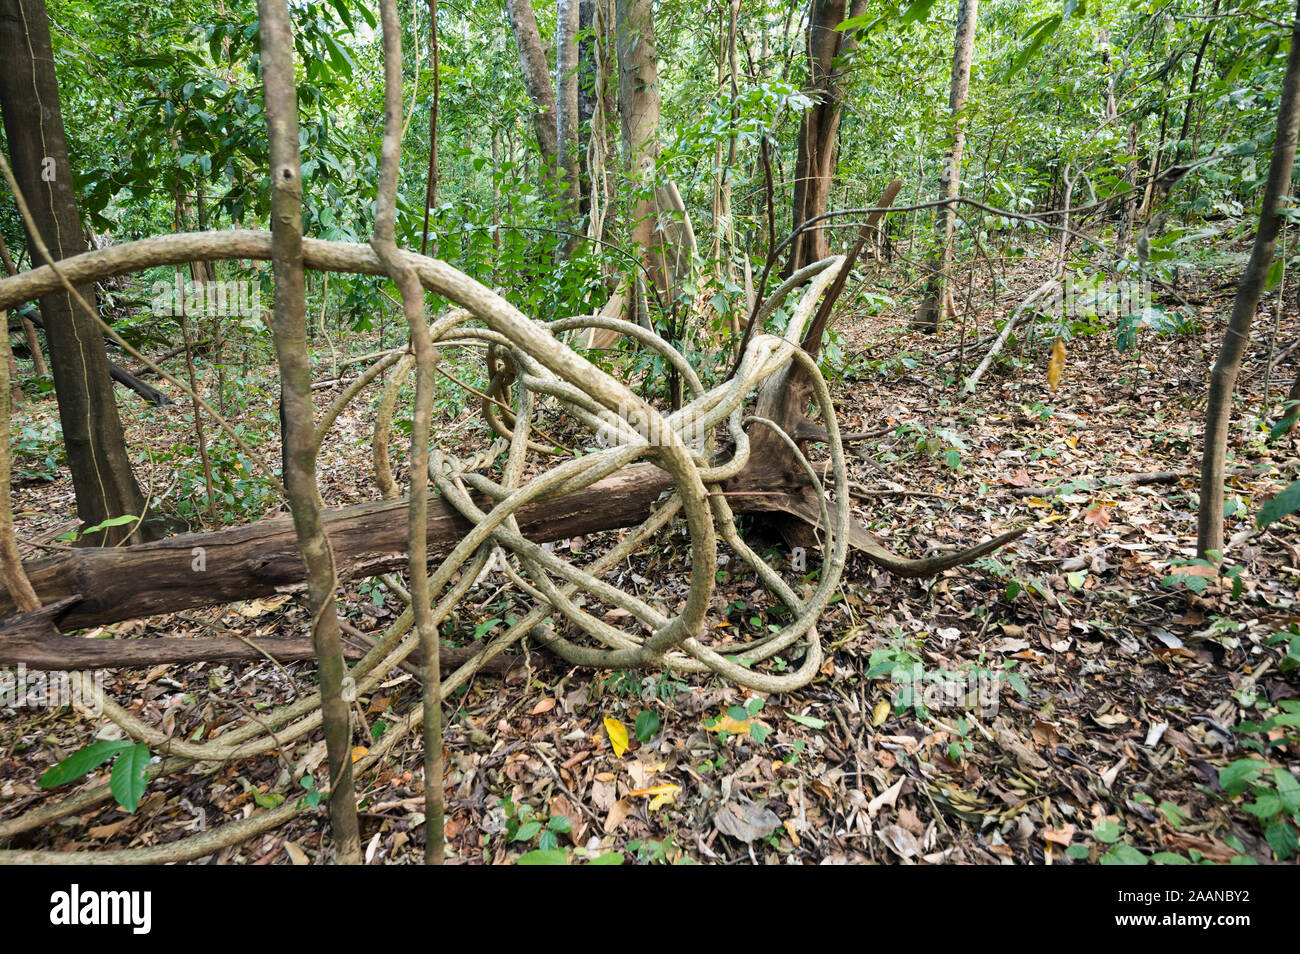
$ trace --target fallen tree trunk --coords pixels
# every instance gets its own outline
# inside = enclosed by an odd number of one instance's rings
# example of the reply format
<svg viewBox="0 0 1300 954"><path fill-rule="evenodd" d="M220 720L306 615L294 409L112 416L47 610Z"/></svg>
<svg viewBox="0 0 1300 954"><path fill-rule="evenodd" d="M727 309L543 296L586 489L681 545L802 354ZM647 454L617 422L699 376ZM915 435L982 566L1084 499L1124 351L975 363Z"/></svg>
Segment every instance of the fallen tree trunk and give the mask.
<svg viewBox="0 0 1300 954"><path fill-rule="evenodd" d="M24 564L38 597L44 605L80 595L52 621L61 631L304 589L303 565L290 516L267 518L245 526L205 533L177 535L135 547L78 549L53 558ZM672 479L657 467L647 464L631 467L577 492L525 506L518 513L520 530L532 540L545 541L633 525L644 519L661 492L670 488ZM407 562L407 502L405 498L323 511L324 527L337 561L339 581L370 576L404 567ZM436 495L429 500L427 527L430 556L447 553L472 529L472 524ZM7 593L0 597L0 616L8 616L16 610ZM8 621L0 627L0 642L9 636Z"/></svg>
<svg viewBox="0 0 1300 954"><path fill-rule="evenodd" d="M303 566L290 517L270 517L249 525L205 533L178 535L138 546L118 548L83 548L23 565L42 605L40 625L12 616L17 610L7 593L0 594L0 645L12 637L31 636L38 630L53 636L51 626L64 631L281 593L295 593L304 589ZM545 497L518 510L519 531L534 541L549 541L635 525L647 517L659 496L673 486L669 476L653 464L635 464L584 489L558 497ZM396 499L322 511L324 528L334 552L340 581L377 575L406 565L407 500ZM815 525L818 513L797 478L752 465L723 487L737 512L782 513ZM893 554L861 526L853 523L850 543L873 563L901 576L926 576L965 563L999 547L1022 532L1016 529L967 550L912 561ZM429 498L428 545L431 558L447 553L472 529L470 523L438 496Z"/></svg>

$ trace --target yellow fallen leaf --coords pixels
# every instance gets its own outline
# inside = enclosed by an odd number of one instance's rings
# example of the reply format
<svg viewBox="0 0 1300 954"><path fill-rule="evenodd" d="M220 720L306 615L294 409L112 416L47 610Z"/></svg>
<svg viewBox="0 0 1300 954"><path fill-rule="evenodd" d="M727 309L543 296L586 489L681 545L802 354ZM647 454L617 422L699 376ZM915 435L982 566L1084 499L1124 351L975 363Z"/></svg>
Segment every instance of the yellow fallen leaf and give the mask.
<svg viewBox="0 0 1300 954"><path fill-rule="evenodd" d="M662 784L634 790L627 793L631 797L642 797L661 794L680 790L680 786L670 783L662 783Z"/></svg>
<svg viewBox="0 0 1300 954"><path fill-rule="evenodd" d="M891 705L888 699L881 699L873 709L872 726L880 726L889 716L891 709Z"/></svg>
<svg viewBox="0 0 1300 954"><path fill-rule="evenodd" d="M785 819L782 823L785 830L793 842L796 847L801 843L797 833L794 819Z"/></svg>
<svg viewBox="0 0 1300 954"><path fill-rule="evenodd" d="M653 811L665 805L673 804L681 789L679 785L668 783L658 785L629 792L629 796L653 796L648 806L648 811Z"/></svg>
<svg viewBox="0 0 1300 954"><path fill-rule="evenodd" d="M1058 337L1054 343L1051 357L1048 365L1047 374L1048 383L1051 390L1056 390L1064 370L1066 358L1066 351L1063 341Z"/></svg>
<svg viewBox="0 0 1300 954"><path fill-rule="evenodd" d="M709 731L720 732L725 731L734 734L743 734L749 731L751 724L751 720L737 721L728 714L724 713L716 724L712 726L705 726Z"/></svg>
<svg viewBox="0 0 1300 954"><path fill-rule="evenodd" d="M368 748L364 746L357 746L353 748L351 753L353 762L358 761L368 753Z"/></svg>
<svg viewBox="0 0 1300 954"><path fill-rule="evenodd" d="M627 728L618 720L606 717L603 722L616 758L621 758L627 749L629 740Z"/></svg>

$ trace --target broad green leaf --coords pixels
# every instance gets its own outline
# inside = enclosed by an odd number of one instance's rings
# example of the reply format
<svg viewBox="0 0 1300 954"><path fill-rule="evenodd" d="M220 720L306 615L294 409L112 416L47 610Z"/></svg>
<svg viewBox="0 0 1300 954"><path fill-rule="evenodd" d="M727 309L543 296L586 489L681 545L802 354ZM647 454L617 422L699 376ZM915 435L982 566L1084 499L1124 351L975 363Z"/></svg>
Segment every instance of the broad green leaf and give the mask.
<svg viewBox="0 0 1300 954"><path fill-rule="evenodd" d="M660 729L660 719L657 713L649 710L643 710L638 714L634 728L636 738L643 743L649 742Z"/></svg>
<svg viewBox="0 0 1300 954"><path fill-rule="evenodd" d="M53 788L84 776L131 746L131 742L119 740L97 742L80 750L49 769L40 777L39 784L42 788Z"/></svg>
<svg viewBox="0 0 1300 954"><path fill-rule="evenodd" d="M795 714L788 711L786 714L792 721L810 728L820 730L825 728L827 724L825 721L814 717Z"/></svg>
<svg viewBox="0 0 1300 954"><path fill-rule="evenodd" d="M1268 763L1258 759L1240 759L1221 769L1219 775L1219 786L1232 795L1240 794L1257 776L1271 768Z"/></svg>
<svg viewBox="0 0 1300 954"><path fill-rule="evenodd" d="M1123 831L1123 827L1108 819L1104 819L1095 826L1093 832L1095 837L1101 842L1105 844L1112 844L1117 841Z"/></svg>
<svg viewBox="0 0 1300 954"><path fill-rule="evenodd" d="M1272 524L1282 519L1300 508L1300 479L1289 485L1261 507L1256 519L1256 525L1261 528Z"/></svg>
<svg viewBox="0 0 1300 954"><path fill-rule="evenodd" d="M1149 864L1149 859L1134 847L1127 845L1121 844L1116 846L1100 859L1102 865L1118 865L1139 866Z"/></svg>
<svg viewBox="0 0 1300 954"><path fill-rule="evenodd" d="M128 813L134 813L147 785L146 771L149 765L150 757L148 746L142 742L131 746L121 753L114 765L110 778L110 789L116 802Z"/></svg>
<svg viewBox="0 0 1300 954"><path fill-rule="evenodd" d="M560 849L543 850L539 849L528 852L520 857L516 864L522 865L565 865L569 864L567 851Z"/></svg>
<svg viewBox="0 0 1300 954"><path fill-rule="evenodd" d="M903 25L925 19L935 4L935 0L913 0L899 22Z"/></svg>

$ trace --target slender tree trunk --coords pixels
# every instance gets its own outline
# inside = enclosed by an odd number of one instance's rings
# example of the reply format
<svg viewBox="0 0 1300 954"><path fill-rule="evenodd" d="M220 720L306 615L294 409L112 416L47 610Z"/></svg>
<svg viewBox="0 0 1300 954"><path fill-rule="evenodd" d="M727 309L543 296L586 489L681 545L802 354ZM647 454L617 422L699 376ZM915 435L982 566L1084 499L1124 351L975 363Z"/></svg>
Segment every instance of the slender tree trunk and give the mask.
<svg viewBox="0 0 1300 954"><path fill-rule="evenodd" d="M663 251L655 237L655 188L657 181L658 141L657 137L660 107L652 0L616 0L616 29L619 69L619 108L621 117L623 154L633 192L631 237L654 284L663 293L667 288L667 276L662 265Z"/></svg>
<svg viewBox="0 0 1300 954"><path fill-rule="evenodd" d="M439 175L437 141L439 99L440 95L438 14L438 0L428 0L430 19L430 58L433 75L433 87L430 100L429 143L430 154L427 170L425 206L421 242L421 254L428 254L429 220L432 207L436 200ZM496 132L494 127L493 138L493 174L494 189L497 188L498 179L495 173L499 167L496 152ZM499 250L499 229L494 232L494 242ZM434 254L436 258L437 249L435 244ZM499 218L495 224L499 225Z"/></svg>
<svg viewBox="0 0 1300 954"><path fill-rule="evenodd" d="M1210 378L1200 482L1197 551L1203 559L1209 551L1222 551L1224 542L1223 494L1224 490L1226 446L1236 380L1251 331L1251 326L1275 254L1286 198L1289 194L1300 120L1300 3L1297 9L1279 107L1276 132L1268 179L1263 193L1259 224L1251 255L1238 288L1230 321Z"/></svg>
<svg viewBox="0 0 1300 954"><path fill-rule="evenodd" d="M275 292L272 325L281 378L285 484L308 584L308 602L322 694L322 721L326 738L330 783L329 808L337 861L352 864L361 862L352 768L349 705L343 694L344 666L335 597L336 579L333 554L323 529L316 476L317 451L308 349L302 237L302 192L293 47L287 0L258 0L262 65L269 146L272 211L272 249Z"/></svg>
<svg viewBox="0 0 1300 954"><path fill-rule="evenodd" d="M534 106L533 123L542 159L542 183L553 183L558 153L557 120L556 116L557 104L534 12L530 0L506 0L506 11L518 49L525 88Z"/></svg>
<svg viewBox="0 0 1300 954"><path fill-rule="evenodd" d="M85 250L65 138L44 0L0 0L0 107L15 178L26 198L41 236L54 258L61 259ZM70 295L62 292L44 297L41 302L64 439L76 497L78 515L86 525L96 525L112 517L143 514L145 503L134 477L113 392L102 334L91 318L76 308ZM140 525L125 524L83 537L82 542L101 546L143 536ZM79 289L87 301L94 302L94 287ZM33 254L33 264L42 264Z"/></svg>
<svg viewBox="0 0 1300 954"><path fill-rule="evenodd" d="M569 206L569 214L574 221L578 218L581 199L578 129L579 98L578 65L579 0L557 0L556 59L555 69L557 148L559 167L562 178L560 190Z"/></svg>
<svg viewBox="0 0 1300 954"><path fill-rule="evenodd" d="M1175 160L1175 164L1182 161L1185 157L1194 154L1186 142L1189 132L1192 114L1196 101L1195 95L1198 88L1203 60L1213 32L1215 23L1212 18L1207 24L1195 58L1188 88L1188 92ZM1210 11L1211 18L1217 15L1221 0L1215 0Z"/></svg>
<svg viewBox="0 0 1300 954"><path fill-rule="evenodd" d="M952 202L936 210L936 239L939 245L937 256L931 263L931 274L922 303L913 323L914 329L933 332L937 330L945 308L947 281L952 259L952 248L956 219L956 200L960 193L960 173L965 134L965 121L964 111L968 97L974 40L978 18L978 0L962 0L958 6L954 55L951 75L949 104L953 119L951 148L945 160L941 178L941 197Z"/></svg>
<svg viewBox="0 0 1300 954"><path fill-rule="evenodd" d="M846 18L860 16L867 9L865 0L812 0L807 31L808 81L806 90L815 104L802 113L794 175L793 228L797 230L802 224L827 212L834 169L837 136L842 113L843 56L856 47L856 33L836 30ZM787 275L810 263L827 257L829 250L825 229L813 228L802 232L794 239L786 267Z"/></svg>
<svg viewBox="0 0 1300 954"><path fill-rule="evenodd" d="M617 44L615 38L614 0L595 0L594 22L595 100L592 118L592 159L589 173L592 184L592 208L599 208L598 218L593 212L592 235L606 241L615 239L618 220L617 159L619 153L620 123L618 100Z"/></svg>

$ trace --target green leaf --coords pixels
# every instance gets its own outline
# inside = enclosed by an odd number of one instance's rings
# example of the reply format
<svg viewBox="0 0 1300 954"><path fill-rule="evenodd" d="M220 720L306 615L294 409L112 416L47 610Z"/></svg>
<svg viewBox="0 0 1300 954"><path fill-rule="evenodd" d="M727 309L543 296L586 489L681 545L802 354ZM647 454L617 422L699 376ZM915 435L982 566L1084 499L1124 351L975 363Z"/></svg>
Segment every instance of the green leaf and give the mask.
<svg viewBox="0 0 1300 954"><path fill-rule="evenodd" d="M1112 844L1117 841L1123 831L1123 827L1108 819L1103 819L1100 823L1095 826L1093 832L1097 840L1105 844Z"/></svg>
<svg viewBox="0 0 1300 954"><path fill-rule="evenodd" d="M1295 830L1287 821L1277 821L1267 826L1265 830L1265 837L1270 846L1280 859L1286 860L1300 848Z"/></svg>
<svg viewBox="0 0 1300 954"><path fill-rule="evenodd" d="M1219 771L1219 786L1232 795L1237 795L1244 791L1259 775L1271 768L1267 762L1257 759L1239 759Z"/></svg>
<svg viewBox="0 0 1300 954"><path fill-rule="evenodd" d="M1100 863L1104 865L1119 865L1138 866L1148 864L1149 859L1139 851L1130 845L1119 844L1115 846L1101 858Z"/></svg>
<svg viewBox="0 0 1300 954"><path fill-rule="evenodd" d="M131 746L121 753L114 765L110 780L110 789L118 805L129 813L134 813L147 785L146 771L150 761L150 753L147 745L142 742Z"/></svg>
<svg viewBox="0 0 1300 954"><path fill-rule="evenodd" d="M568 865L568 853L562 849L543 850L539 849L528 852L520 857L516 864L521 865Z"/></svg>
<svg viewBox="0 0 1300 954"><path fill-rule="evenodd" d="M935 4L935 0L913 0L900 21L903 25L925 19Z"/></svg>
<svg viewBox="0 0 1300 954"><path fill-rule="evenodd" d="M1032 38L1024 50L1016 58L1007 72L1008 78L1021 69L1056 31L1062 21L1062 14L1056 14L1041 21L1032 28L1030 34Z"/></svg>
<svg viewBox="0 0 1300 954"><path fill-rule="evenodd" d="M566 816L560 815L551 817L548 823L548 828L559 833L569 833L572 829L572 822Z"/></svg>
<svg viewBox="0 0 1300 954"><path fill-rule="evenodd" d="M640 743L648 743L660 729L660 718L657 713L649 710L643 710L637 716L634 727L635 736Z"/></svg>
<svg viewBox="0 0 1300 954"><path fill-rule="evenodd" d="M1159 852L1152 855L1150 861L1164 865L1190 865L1191 861L1184 856L1170 852Z"/></svg>
<svg viewBox="0 0 1300 954"><path fill-rule="evenodd" d="M827 725L826 721L813 717L787 712L786 715L792 721L810 728L818 730L824 729Z"/></svg>
<svg viewBox="0 0 1300 954"><path fill-rule="evenodd" d="M1275 768L1273 775L1278 797L1287 813L1295 813L1300 812L1300 782L1287 770L1283 768Z"/></svg>
<svg viewBox="0 0 1300 954"><path fill-rule="evenodd" d="M529 841L541 831L542 826L540 822L535 821L531 821L521 826L514 839L516 841Z"/></svg>
<svg viewBox="0 0 1300 954"><path fill-rule="evenodd" d="M1261 528L1277 522L1300 508L1300 479L1288 486L1261 507L1256 519L1256 525Z"/></svg>
<svg viewBox="0 0 1300 954"><path fill-rule="evenodd" d="M622 865L625 860L625 856L619 851L605 853L592 859L588 863L591 865Z"/></svg>
<svg viewBox="0 0 1300 954"><path fill-rule="evenodd" d="M1278 256L1271 264L1266 280L1265 287L1265 291L1270 291L1275 288L1281 280L1285 261L1285 256Z"/></svg>
<svg viewBox="0 0 1300 954"><path fill-rule="evenodd" d="M118 740L97 742L80 750L49 769L40 777L39 784L41 788L50 788L59 786L81 777L92 771L131 746L131 742Z"/></svg>

